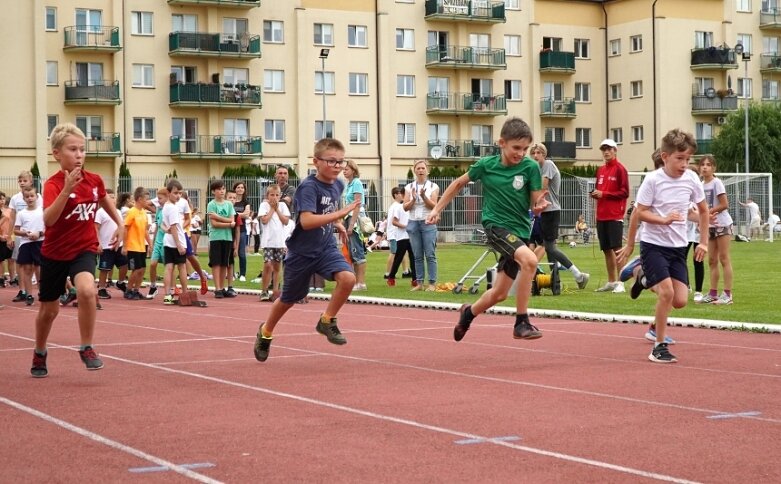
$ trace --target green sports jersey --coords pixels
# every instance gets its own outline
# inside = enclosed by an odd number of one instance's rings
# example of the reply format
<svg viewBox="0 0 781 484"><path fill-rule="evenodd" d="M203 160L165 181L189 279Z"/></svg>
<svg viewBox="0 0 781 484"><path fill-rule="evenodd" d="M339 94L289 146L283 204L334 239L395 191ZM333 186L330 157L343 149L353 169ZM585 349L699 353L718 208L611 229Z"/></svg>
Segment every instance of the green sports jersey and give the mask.
<svg viewBox="0 0 781 484"><path fill-rule="evenodd" d="M468 173L469 178L474 181L480 180L482 184L483 203L482 208L482 223L485 228L501 227L524 239L529 239L531 230L531 220L529 214L531 192L542 190L542 180L538 163L526 156L519 164L511 166L504 166L501 162L501 154L480 159L469 168Z"/></svg>

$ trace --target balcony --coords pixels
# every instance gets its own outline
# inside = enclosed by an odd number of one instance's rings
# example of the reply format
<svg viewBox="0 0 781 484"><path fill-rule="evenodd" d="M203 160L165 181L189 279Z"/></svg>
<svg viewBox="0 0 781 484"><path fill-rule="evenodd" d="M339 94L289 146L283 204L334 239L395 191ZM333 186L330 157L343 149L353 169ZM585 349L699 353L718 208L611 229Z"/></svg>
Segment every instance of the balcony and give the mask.
<svg viewBox="0 0 781 484"><path fill-rule="evenodd" d="M489 70L506 69L505 53L505 49L495 49L453 46L434 46L426 48L426 67L433 68L464 69Z"/></svg>
<svg viewBox="0 0 781 484"><path fill-rule="evenodd" d="M547 149L548 158L555 159L559 158L576 159L576 142L558 141L545 141L544 144Z"/></svg>
<svg viewBox="0 0 781 484"><path fill-rule="evenodd" d="M540 117L551 118L576 118L576 106L574 98L569 98L555 99L548 97L541 99L540 110Z"/></svg>
<svg viewBox="0 0 781 484"><path fill-rule="evenodd" d="M575 56L574 52L568 52L545 50L540 52L539 57L540 65L539 72L544 72L568 74L575 74Z"/></svg>
<svg viewBox="0 0 781 484"><path fill-rule="evenodd" d="M425 5L425 20L469 22L500 23L506 22L505 6L503 1L474 0L426 0Z"/></svg>
<svg viewBox="0 0 781 484"><path fill-rule="evenodd" d="M467 93L427 93L427 114L462 115L488 116L507 115L506 100L504 95L490 95L484 96L479 94Z"/></svg>
<svg viewBox="0 0 781 484"><path fill-rule="evenodd" d="M764 74L765 73L781 73L781 56L775 53L770 54L760 54L760 72Z"/></svg>
<svg viewBox="0 0 781 484"><path fill-rule="evenodd" d="M92 26L70 26L64 28L64 41L63 50L68 51L100 51L113 53L121 50L119 35L119 28L111 26L102 27Z"/></svg>
<svg viewBox="0 0 781 484"><path fill-rule="evenodd" d="M183 139L178 136L171 136L170 141L171 156L179 159L208 158L233 159L237 160L258 158L262 158L262 138L236 135L200 135L192 139Z"/></svg>
<svg viewBox="0 0 781 484"><path fill-rule="evenodd" d="M261 40L259 35L241 34L237 37L231 34L186 32L174 32L169 34L169 55L176 56L226 57L231 58L261 58Z"/></svg>
<svg viewBox="0 0 781 484"><path fill-rule="evenodd" d="M764 96L760 99L762 104L766 104L774 106L777 108L781 108L781 99L778 95L766 97L763 95Z"/></svg>
<svg viewBox="0 0 781 484"><path fill-rule="evenodd" d="M497 144L484 144L474 140L428 140L428 152L433 159L432 150L438 148L440 156L436 159L447 161L469 161L482 157L495 155L501 153Z"/></svg>
<svg viewBox="0 0 781 484"><path fill-rule="evenodd" d="M191 83L186 84L178 82L170 85L170 92L169 105L180 107L211 107L231 109L248 109L261 108L261 91L259 86L255 86L243 84Z"/></svg>
<svg viewBox="0 0 781 484"><path fill-rule="evenodd" d="M168 0L168 5L199 6L215 6L220 7L245 9L258 7L262 4L260 0Z"/></svg>
<svg viewBox="0 0 781 484"><path fill-rule="evenodd" d="M696 139L697 146L697 150L696 155L700 155L711 154L713 153L712 149L713 145L713 139Z"/></svg>
<svg viewBox="0 0 781 484"><path fill-rule="evenodd" d="M117 105L121 103L118 81L75 81L71 80L65 82L65 104L82 105L96 104Z"/></svg>
<svg viewBox="0 0 781 484"><path fill-rule="evenodd" d="M105 157L116 157L121 155L120 137L120 133L106 132L108 133L91 134L87 136L85 153L87 157L92 157L96 158Z"/></svg>
<svg viewBox="0 0 781 484"><path fill-rule="evenodd" d="M759 28L763 30L770 30L781 29L781 9L770 8L766 9L760 10L760 17Z"/></svg>
<svg viewBox="0 0 781 484"><path fill-rule="evenodd" d="M691 61L690 66L691 70L725 70L738 68L737 60L734 50L726 47L716 47L712 46L707 48L691 49Z"/></svg>
<svg viewBox="0 0 781 484"><path fill-rule="evenodd" d="M692 95L692 115L724 115L738 110L738 99L736 95L727 95L716 95L712 97L705 95Z"/></svg>

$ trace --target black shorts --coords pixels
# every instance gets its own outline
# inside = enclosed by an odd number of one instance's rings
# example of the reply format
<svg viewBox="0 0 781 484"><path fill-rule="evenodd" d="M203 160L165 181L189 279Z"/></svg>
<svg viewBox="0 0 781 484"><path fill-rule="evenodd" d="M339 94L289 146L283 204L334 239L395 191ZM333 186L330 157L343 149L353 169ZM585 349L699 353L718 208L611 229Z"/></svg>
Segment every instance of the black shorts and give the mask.
<svg viewBox="0 0 781 484"><path fill-rule="evenodd" d="M164 249L164 260L165 264L172 264L177 265L186 263L186 254L180 254L177 248L165 246Z"/></svg>
<svg viewBox="0 0 781 484"><path fill-rule="evenodd" d="M543 237L542 225L540 217L532 217L532 226L529 241L528 239L527 243L532 243L538 245L543 245L544 242Z"/></svg>
<svg viewBox="0 0 781 484"><path fill-rule="evenodd" d="M612 249L620 249L623 245L623 221L597 221L597 233L600 246L600 250L605 251Z"/></svg>
<svg viewBox="0 0 781 484"><path fill-rule="evenodd" d="M209 247L209 267L230 267L233 263L233 259L232 255L233 251L233 241L228 241L218 240L216 241L211 241Z"/></svg>
<svg viewBox="0 0 781 484"><path fill-rule="evenodd" d="M19 253L17 257L16 263L20 265L26 265L41 266L41 257L40 253L42 245L42 241L34 241L32 242L28 242L20 246Z"/></svg>
<svg viewBox="0 0 781 484"><path fill-rule="evenodd" d="M99 271L110 271L115 267L119 268L127 265L128 261L126 256L122 254L120 249L104 249L101 254L98 265Z"/></svg>
<svg viewBox="0 0 781 484"><path fill-rule="evenodd" d="M499 227L493 227L489 228L485 228L485 232L488 246L495 250L500 256L497 267L498 271L503 272L512 279L516 279L519 269L518 265L514 258L515 251L520 247L528 245L528 241L517 236L506 229Z"/></svg>
<svg viewBox="0 0 781 484"><path fill-rule="evenodd" d="M4 261L11 258L12 254L12 250L8 248L6 241L0 241L0 262Z"/></svg>
<svg viewBox="0 0 781 484"><path fill-rule="evenodd" d="M127 256L128 265L128 269L132 271L146 268L146 253L142 252L128 251Z"/></svg>
<svg viewBox="0 0 781 484"><path fill-rule="evenodd" d="M92 252L83 252L70 261L61 261L49 259L41 255L41 275L39 285L39 298L41 302L50 302L55 301L66 291L66 280L69 276L74 282L76 275L82 272L86 272L94 275L96 264L97 254Z"/></svg>
<svg viewBox="0 0 781 484"><path fill-rule="evenodd" d="M559 210L553 210L548 212L543 212L540 219L541 223L541 228L543 241L557 241L559 236L560 219L561 211Z"/></svg>

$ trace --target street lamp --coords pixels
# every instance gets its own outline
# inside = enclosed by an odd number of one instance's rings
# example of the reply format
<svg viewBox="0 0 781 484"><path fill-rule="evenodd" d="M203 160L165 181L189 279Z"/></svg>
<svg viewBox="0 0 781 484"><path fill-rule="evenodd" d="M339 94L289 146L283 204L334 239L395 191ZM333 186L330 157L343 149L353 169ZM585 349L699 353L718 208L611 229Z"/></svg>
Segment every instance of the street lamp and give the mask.
<svg viewBox="0 0 781 484"><path fill-rule="evenodd" d="M745 197L749 198L749 180L748 176L749 172L749 102L747 87L748 79L748 66L751 56L750 52L746 52L742 42L738 42L734 49L736 55L741 55L744 62L744 76L743 85L744 107L744 167L746 176L745 187Z"/></svg>
<svg viewBox="0 0 781 484"><path fill-rule="evenodd" d="M322 97L322 123L321 138L326 138L326 125L327 121L326 112L326 86L325 65L325 61L330 53L330 49L324 48L320 50L321 67Z"/></svg>

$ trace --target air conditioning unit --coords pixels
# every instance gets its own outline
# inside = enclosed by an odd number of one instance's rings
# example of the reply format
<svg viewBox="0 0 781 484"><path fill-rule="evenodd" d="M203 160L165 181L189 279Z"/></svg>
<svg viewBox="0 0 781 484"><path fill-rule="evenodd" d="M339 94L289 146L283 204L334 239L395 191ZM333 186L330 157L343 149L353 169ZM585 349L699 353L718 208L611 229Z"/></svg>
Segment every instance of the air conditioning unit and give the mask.
<svg viewBox="0 0 781 484"><path fill-rule="evenodd" d="M726 117L724 116L718 116L717 118L716 116L716 121L717 125L722 125L726 123Z"/></svg>

